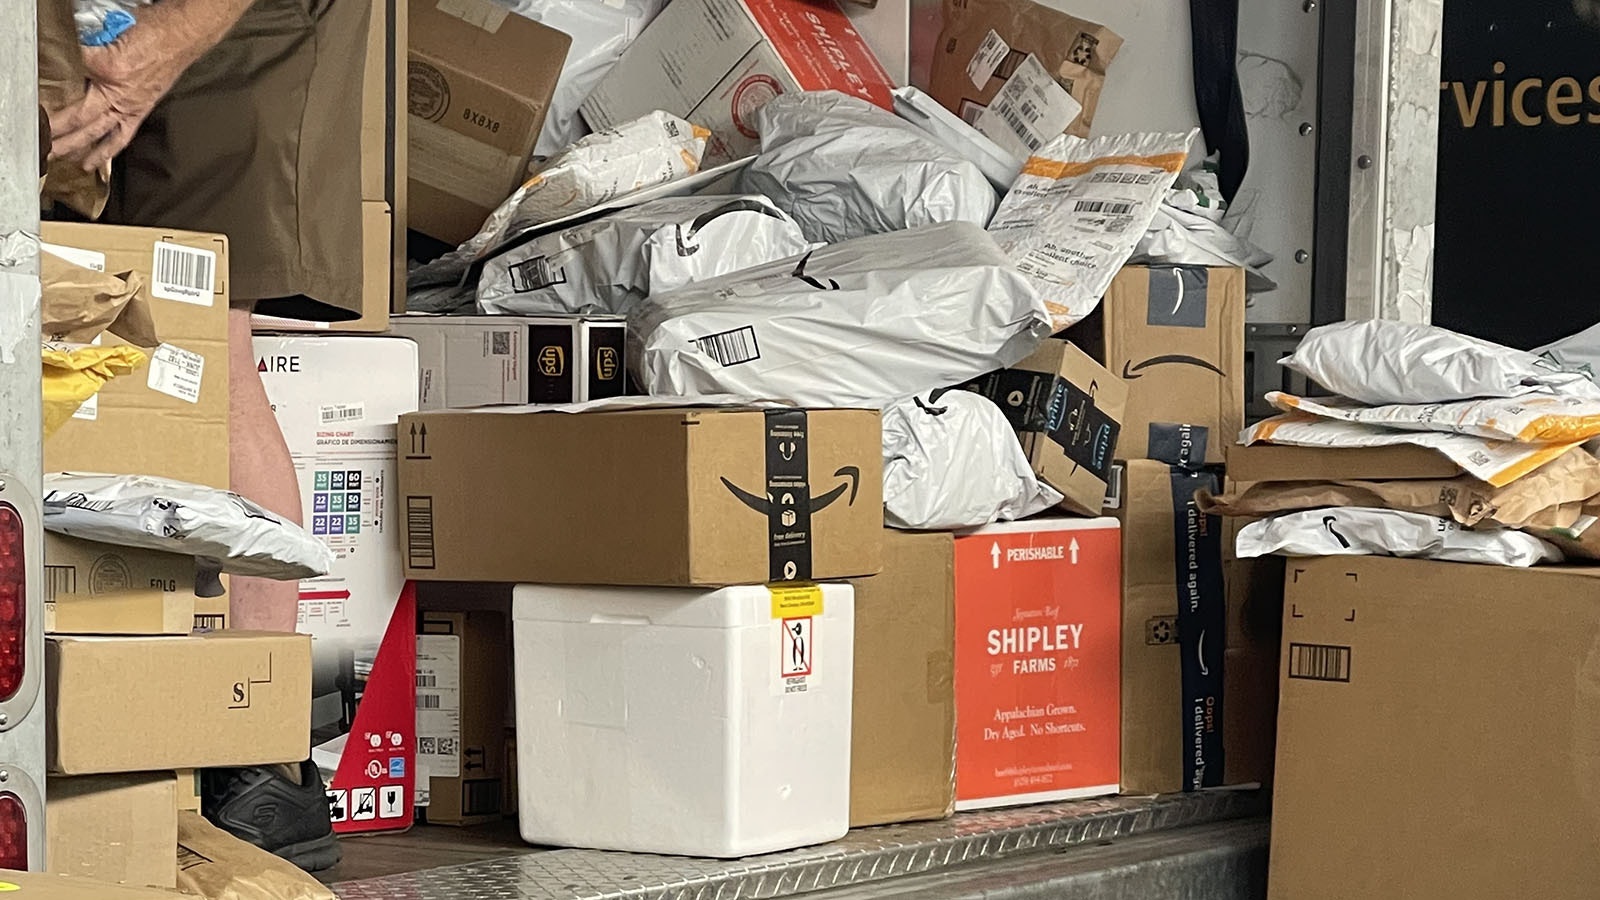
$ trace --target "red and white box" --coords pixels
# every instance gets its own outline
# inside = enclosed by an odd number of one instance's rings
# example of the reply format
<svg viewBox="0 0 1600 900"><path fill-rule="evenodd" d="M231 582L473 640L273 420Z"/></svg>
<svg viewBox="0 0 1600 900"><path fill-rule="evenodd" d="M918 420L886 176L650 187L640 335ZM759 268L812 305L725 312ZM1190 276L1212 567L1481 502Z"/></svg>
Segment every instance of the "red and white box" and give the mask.
<svg viewBox="0 0 1600 900"><path fill-rule="evenodd" d="M353 833L403 830L412 826L416 772L416 614L414 593L402 576L397 472L397 417L417 409L418 355L414 341L377 335L325 336L307 334L254 337L258 369L294 462L301 491L304 529L331 547L336 559L329 575L300 582L298 631L313 636L312 757L328 779L330 808L336 833Z"/></svg>
<svg viewBox="0 0 1600 900"><path fill-rule="evenodd" d="M957 747L956 782L958 811L1116 794L1120 781L1121 629L1121 533L1115 518L1038 520L993 525L960 535L955 542Z"/></svg>
<svg viewBox="0 0 1600 900"><path fill-rule="evenodd" d="M767 101L786 91L838 90L891 110L894 83L858 31L833 0L674 0L641 34L580 108L585 119L596 130L620 125L659 109L678 116L713 132L702 166L708 167L750 155L760 147L755 112Z"/></svg>

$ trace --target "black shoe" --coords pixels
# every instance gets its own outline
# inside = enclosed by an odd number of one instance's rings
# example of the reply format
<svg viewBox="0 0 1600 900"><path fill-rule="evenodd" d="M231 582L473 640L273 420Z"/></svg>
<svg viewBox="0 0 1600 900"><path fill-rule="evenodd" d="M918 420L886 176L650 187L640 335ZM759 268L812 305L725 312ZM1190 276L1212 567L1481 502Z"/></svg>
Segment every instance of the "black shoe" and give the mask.
<svg viewBox="0 0 1600 900"><path fill-rule="evenodd" d="M309 761L300 764L300 783L288 779L281 766L207 770L204 774L203 813L213 824L236 837L287 860L307 872L317 872L337 865L342 855L332 828L328 800L318 766Z"/></svg>

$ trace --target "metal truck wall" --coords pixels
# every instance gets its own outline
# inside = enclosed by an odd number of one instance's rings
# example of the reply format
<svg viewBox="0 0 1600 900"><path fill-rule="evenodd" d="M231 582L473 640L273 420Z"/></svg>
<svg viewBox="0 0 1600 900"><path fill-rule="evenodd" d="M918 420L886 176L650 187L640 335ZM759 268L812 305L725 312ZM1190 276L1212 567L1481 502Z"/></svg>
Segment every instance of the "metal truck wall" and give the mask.
<svg viewBox="0 0 1600 900"><path fill-rule="evenodd" d="M1446 0L1444 15L1433 316L1436 324L1516 347L1532 348L1600 322L1600 290L1594 246L1600 241L1600 181L1593 172L1600 155L1600 0Z"/></svg>

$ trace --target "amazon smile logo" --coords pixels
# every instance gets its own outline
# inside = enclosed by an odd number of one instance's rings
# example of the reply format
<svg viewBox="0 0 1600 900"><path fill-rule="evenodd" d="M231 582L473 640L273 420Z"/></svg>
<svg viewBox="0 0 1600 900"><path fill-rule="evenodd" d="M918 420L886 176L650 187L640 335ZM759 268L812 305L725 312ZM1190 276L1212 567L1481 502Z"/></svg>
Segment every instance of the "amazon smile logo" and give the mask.
<svg viewBox="0 0 1600 900"><path fill-rule="evenodd" d="M814 515L830 506L848 493L847 506L853 506L859 489L860 469L854 466L845 466L835 471L834 476L846 480L827 493L810 498L809 512ZM777 500L770 495L759 495L739 487L723 476L721 482L742 504L765 516L769 516ZM793 526L793 510L786 510L783 514L786 526ZM792 494L784 494L779 508L793 505Z"/></svg>
<svg viewBox="0 0 1600 900"><path fill-rule="evenodd" d="M1143 377L1147 370L1162 365L1185 365L1198 367L1214 373L1219 376L1226 377L1226 373L1215 365L1207 361L1191 356L1179 354L1171 354L1153 357L1137 364L1125 360L1122 371L1122 378L1132 380Z"/></svg>

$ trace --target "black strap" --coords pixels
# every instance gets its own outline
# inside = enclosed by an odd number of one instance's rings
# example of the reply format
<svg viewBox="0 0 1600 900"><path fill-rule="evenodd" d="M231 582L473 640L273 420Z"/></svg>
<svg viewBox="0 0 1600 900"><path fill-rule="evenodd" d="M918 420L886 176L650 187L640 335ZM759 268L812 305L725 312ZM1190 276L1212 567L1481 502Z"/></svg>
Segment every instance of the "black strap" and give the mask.
<svg viewBox="0 0 1600 900"><path fill-rule="evenodd" d="M1203 135L1209 151L1219 153L1219 187L1224 198L1231 203L1243 180L1249 163L1249 143L1247 126L1237 71L1238 0L1190 0L1195 98Z"/></svg>

